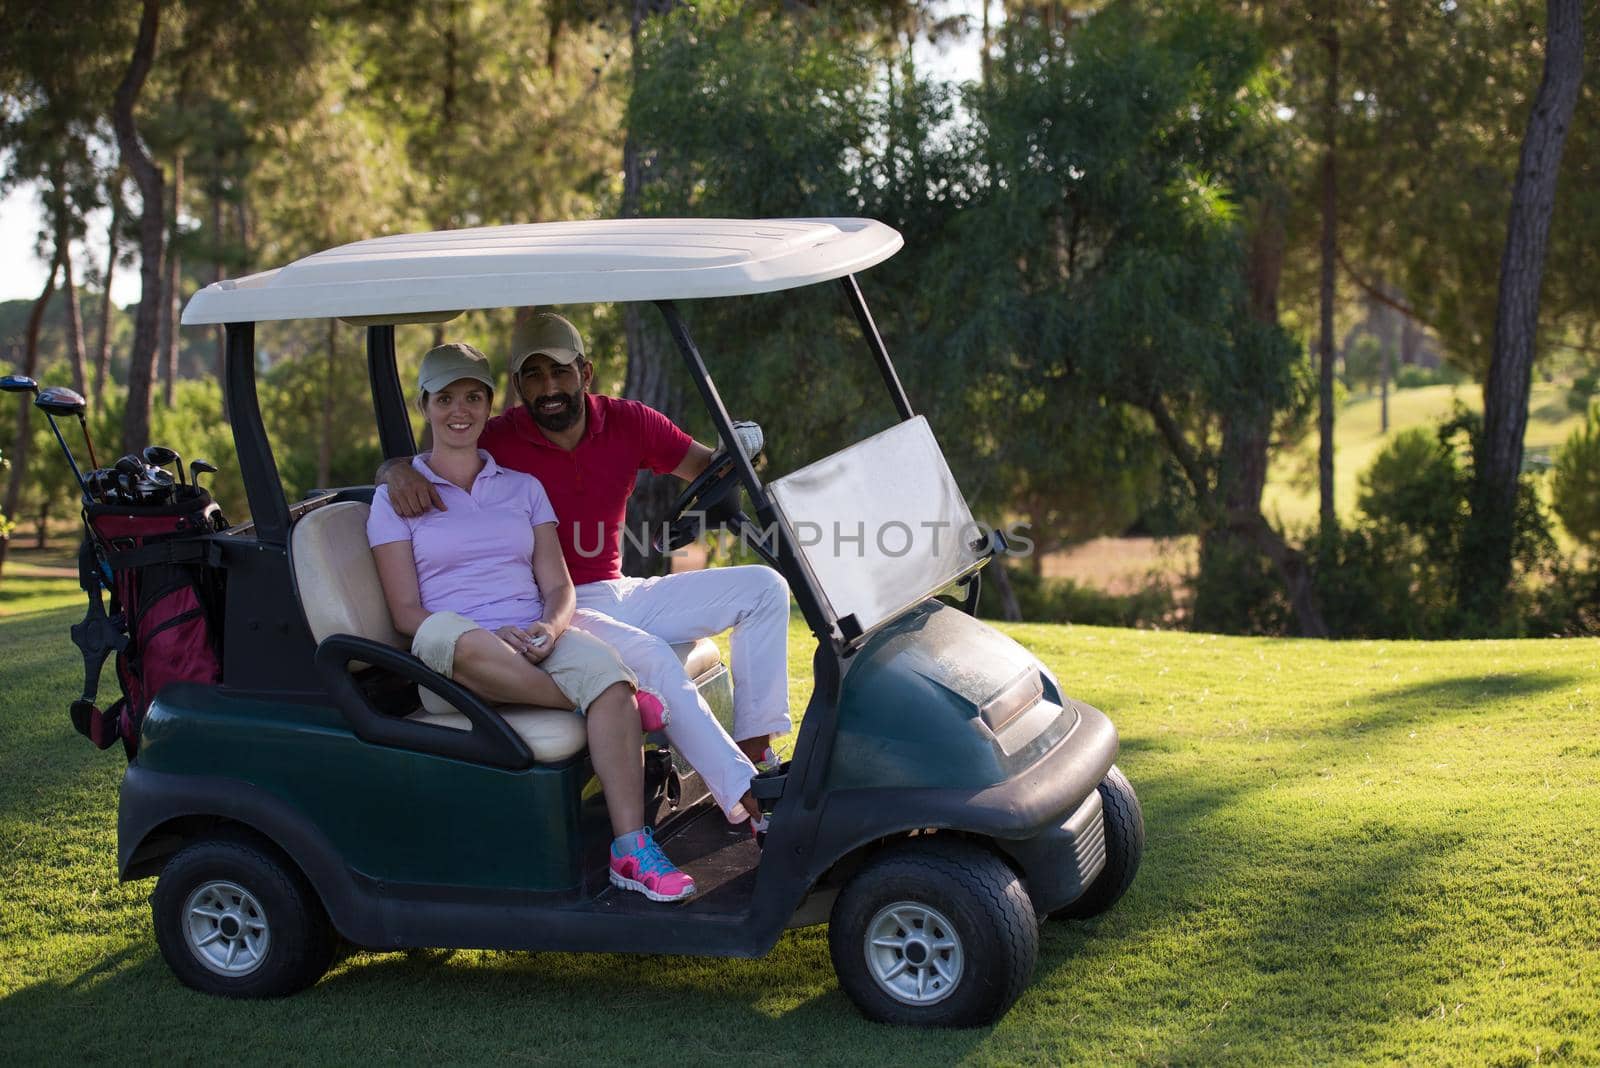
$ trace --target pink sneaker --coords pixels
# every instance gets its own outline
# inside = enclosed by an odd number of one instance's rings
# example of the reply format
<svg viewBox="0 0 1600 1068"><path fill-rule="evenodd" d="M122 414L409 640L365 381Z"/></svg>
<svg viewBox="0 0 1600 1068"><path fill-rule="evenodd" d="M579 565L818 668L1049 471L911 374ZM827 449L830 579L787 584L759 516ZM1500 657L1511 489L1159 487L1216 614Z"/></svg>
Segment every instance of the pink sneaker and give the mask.
<svg viewBox="0 0 1600 1068"><path fill-rule="evenodd" d="M650 733L662 730L669 722L669 714L659 697L647 691L639 690L636 694L636 700L639 710L641 726L644 732Z"/></svg>
<svg viewBox="0 0 1600 1068"><path fill-rule="evenodd" d="M674 866L654 841L652 829L646 827L632 836L633 851L619 855L616 842L612 843L609 878L612 884L620 888L640 892L652 901L665 902L680 901L694 894L696 888L692 878Z"/></svg>

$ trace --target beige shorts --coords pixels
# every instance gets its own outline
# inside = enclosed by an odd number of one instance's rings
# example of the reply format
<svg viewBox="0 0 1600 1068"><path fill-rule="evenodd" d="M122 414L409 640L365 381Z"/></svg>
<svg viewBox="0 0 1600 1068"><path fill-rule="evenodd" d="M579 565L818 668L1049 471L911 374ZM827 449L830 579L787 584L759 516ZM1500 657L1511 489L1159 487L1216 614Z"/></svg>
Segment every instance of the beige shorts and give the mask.
<svg viewBox="0 0 1600 1068"><path fill-rule="evenodd" d="M608 644L582 631L568 628L558 639L550 654L535 666L545 671L581 714L606 689L620 681L636 689L637 679ZM468 632L480 628L470 620L451 611L431 614L420 626L413 639L411 652L430 668L448 678L453 678L454 649L460 638Z"/></svg>

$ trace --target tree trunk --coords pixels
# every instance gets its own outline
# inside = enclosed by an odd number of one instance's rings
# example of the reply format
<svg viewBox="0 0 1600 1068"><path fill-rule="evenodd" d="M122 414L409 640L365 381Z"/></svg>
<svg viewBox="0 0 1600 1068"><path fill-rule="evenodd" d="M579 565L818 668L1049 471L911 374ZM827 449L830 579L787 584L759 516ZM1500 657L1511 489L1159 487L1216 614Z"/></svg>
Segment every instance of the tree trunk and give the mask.
<svg viewBox="0 0 1600 1068"><path fill-rule="evenodd" d="M1319 511L1321 528L1324 534L1334 531L1338 524L1334 487L1334 326L1335 276L1337 256L1337 192L1336 179L1340 41L1331 1L1327 8L1322 43L1327 53L1327 67L1324 91L1324 151L1321 167L1321 237L1319 373Z"/></svg>
<svg viewBox="0 0 1600 1068"><path fill-rule="evenodd" d="M160 359L163 405L169 409L173 408L179 349L179 319L181 312L179 281L181 274L181 256L178 245L179 215L184 177L184 158L181 152L175 155L169 207L170 213L170 226L165 261L165 276L158 349Z"/></svg>
<svg viewBox="0 0 1600 1068"><path fill-rule="evenodd" d="M109 196L111 203L111 218L107 233L108 251L100 311L99 333L96 350L93 395L97 402L103 395L109 372L110 345L109 326L112 308L111 288L119 252L119 239L123 216L123 201L120 188L121 176L119 172L109 184Z"/></svg>
<svg viewBox="0 0 1600 1068"><path fill-rule="evenodd" d="M1216 496L1220 498L1209 510L1202 499L1202 513L1220 508L1221 516L1202 531L1202 559L1227 559L1245 550L1270 561L1286 591L1299 635L1306 637L1327 637L1329 633L1316 596L1313 573L1303 554L1290 545L1261 513L1261 498L1267 477L1272 415L1270 408L1238 406L1224 414ZM1279 293L1286 243L1282 212L1269 200L1261 205L1250 234L1246 271L1251 314L1260 323L1277 328L1279 315ZM1184 467L1192 482L1200 475L1190 463ZM1197 494L1208 492L1203 480L1196 485ZM1226 546L1222 553L1209 553L1204 550ZM1205 615L1204 606L1196 605L1196 616Z"/></svg>
<svg viewBox="0 0 1600 1068"><path fill-rule="evenodd" d="M1542 81L1530 113L1513 190L1511 209L1501 263L1492 359L1484 386L1484 423L1480 456L1475 457L1471 528L1466 551L1473 566L1461 568L1461 607L1482 625L1494 626L1501 616L1511 576L1515 516L1533 364L1536 348L1541 285L1560 164L1582 77L1582 8L1580 0L1548 0L1546 58Z"/></svg>
<svg viewBox="0 0 1600 1068"><path fill-rule="evenodd" d="M987 588L991 588L1000 597L1000 611L1002 619L1009 622L1017 622L1022 620L1022 614L1018 600L1008 575L1004 557L991 560L990 565L983 570L981 580Z"/></svg>
<svg viewBox="0 0 1600 1068"><path fill-rule="evenodd" d="M1381 344L1379 366L1380 420L1380 433L1386 436L1389 430L1389 401L1390 385L1394 371L1394 355L1399 343L1404 315L1393 306L1374 299L1370 301L1370 313L1378 325L1377 335ZM1385 291L1393 289L1389 284L1380 280L1379 285ZM1396 289L1392 293L1397 304L1403 295Z"/></svg>
<svg viewBox="0 0 1600 1068"><path fill-rule="evenodd" d="M646 326L641 305L634 301L624 305L623 320L627 351L627 369L622 393L630 399L637 400L677 420L668 354L659 332ZM653 537L638 538L639 531L655 532L670 516L666 513L682 488L672 479L642 475L628 504L626 524L636 536L623 538L623 571L629 575L646 576L663 573L671 561L653 549ZM639 132L630 124L624 140L622 216L635 218L640 214L643 180ZM640 32L646 19L673 8L672 0L633 0L630 33L632 72L637 73ZM647 546L642 552L636 543Z"/></svg>
<svg viewBox="0 0 1600 1068"><path fill-rule="evenodd" d="M80 305L73 275L70 248L70 232L64 217L57 225L57 256L62 266L62 282L66 304L66 341L74 389L81 394L87 394L86 358Z"/></svg>
<svg viewBox="0 0 1600 1068"><path fill-rule="evenodd" d="M41 503L36 518L36 524L35 549L41 551L48 549L48 524L51 510L49 497L45 496Z"/></svg>
<svg viewBox="0 0 1600 1068"><path fill-rule="evenodd" d="M160 12L160 0L143 0L139 31L127 71L114 95L113 122L122 165L133 175L143 201L140 226L141 298L136 315L134 339L130 354L127 403L124 417L122 451L137 452L149 442L151 394L162 293L162 264L165 233L163 175L146 150L138 132L134 112L137 99L154 60Z"/></svg>
<svg viewBox="0 0 1600 1068"><path fill-rule="evenodd" d="M1391 373L1391 350L1386 346L1380 353L1380 434L1387 435L1389 428L1389 392Z"/></svg>
<svg viewBox="0 0 1600 1068"><path fill-rule="evenodd" d="M31 402L19 405L18 421L12 447L7 455L11 465L10 473L0 513L14 521L17 516L23 487L26 481L31 441ZM39 332L46 307L54 292L59 263L53 261L42 293L30 311L27 323L20 369L22 374L31 377L37 373ZM10 542L9 538L0 538L0 571L2 571Z"/></svg>

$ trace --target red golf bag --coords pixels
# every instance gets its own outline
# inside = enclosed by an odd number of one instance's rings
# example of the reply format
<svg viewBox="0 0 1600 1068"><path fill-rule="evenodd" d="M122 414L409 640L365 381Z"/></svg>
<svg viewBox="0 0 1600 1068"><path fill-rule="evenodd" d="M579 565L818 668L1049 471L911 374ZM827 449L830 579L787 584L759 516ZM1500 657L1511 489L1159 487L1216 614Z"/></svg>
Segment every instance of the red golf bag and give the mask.
<svg viewBox="0 0 1600 1068"><path fill-rule="evenodd" d="M88 613L71 633L85 660L85 692L69 708L74 727L103 750L120 738L130 761L136 755L140 728L153 696L171 682L217 683L221 678L224 577L207 536L228 526L218 507L202 488L182 486L171 503L162 505L90 504L84 508L86 535L79 554L79 580L89 599ZM95 702L104 658L114 651L122 695L103 711ZM109 613L102 602L102 589L110 594Z"/></svg>

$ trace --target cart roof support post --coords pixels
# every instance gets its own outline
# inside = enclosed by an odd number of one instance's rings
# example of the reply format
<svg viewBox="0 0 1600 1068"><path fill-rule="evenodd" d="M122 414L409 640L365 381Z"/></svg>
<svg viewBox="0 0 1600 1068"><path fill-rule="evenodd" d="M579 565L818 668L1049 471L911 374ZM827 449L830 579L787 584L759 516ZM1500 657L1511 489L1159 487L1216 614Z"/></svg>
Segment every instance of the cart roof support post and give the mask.
<svg viewBox="0 0 1600 1068"><path fill-rule="evenodd" d="M226 393L229 401L228 412L251 515L259 542L286 546L289 523L288 508L259 407L255 379L254 322L226 323L225 356Z"/></svg>
<svg viewBox="0 0 1600 1068"><path fill-rule="evenodd" d="M839 279L840 285L862 330L900 419L904 421L913 418L914 414L907 396L855 277L852 273Z"/></svg>
<svg viewBox="0 0 1600 1068"><path fill-rule="evenodd" d="M770 530L776 537L776 554L782 571L810 628L820 641L829 641L833 628L822 606L824 602L777 517L769 497L733 427L732 419L675 304L671 301L657 301L657 305L699 391L720 436L733 458L742 482L749 493L762 529L762 537Z"/></svg>
<svg viewBox="0 0 1600 1068"><path fill-rule="evenodd" d="M385 459L413 456L416 452L415 439L397 369L394 325L374 325L367 328L368 370L381 447Z"/></svg>

